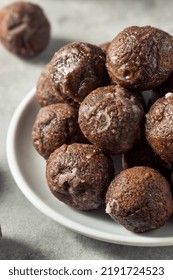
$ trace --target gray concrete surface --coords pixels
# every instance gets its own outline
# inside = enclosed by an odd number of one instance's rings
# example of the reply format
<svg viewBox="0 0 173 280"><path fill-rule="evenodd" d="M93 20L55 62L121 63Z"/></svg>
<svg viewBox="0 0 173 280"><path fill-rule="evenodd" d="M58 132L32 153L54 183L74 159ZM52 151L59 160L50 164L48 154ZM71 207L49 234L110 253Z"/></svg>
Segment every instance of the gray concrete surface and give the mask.
<svg viewBox="0 0 173 280"><path fill-rule="evenodd" d="M43 67L49 60L56 49L70 41L75 40L85 41L97 44L110 40L120 31L125 27L131 25L145 25L150 24L161 28L173 34L173 1L169 0L165 1L149 0L128 0L124 1L118 0L41 0L35 2L41 5L44 9L51 22L52 28L52 40L47 50L37 57L31 60L23 60L16 57L0 46L0 222L2 226L3 238L0 244L0 259L98 259L173 259L173 247L148 248L124 246L120 245L106 243L88 238L73 232L53 221L38 211L23 195L16 185L9 170L6 157L6 136L9 123L15 109L28 91L35 86L36 82ZM0 8L11 1L0 0Z"/></svg>

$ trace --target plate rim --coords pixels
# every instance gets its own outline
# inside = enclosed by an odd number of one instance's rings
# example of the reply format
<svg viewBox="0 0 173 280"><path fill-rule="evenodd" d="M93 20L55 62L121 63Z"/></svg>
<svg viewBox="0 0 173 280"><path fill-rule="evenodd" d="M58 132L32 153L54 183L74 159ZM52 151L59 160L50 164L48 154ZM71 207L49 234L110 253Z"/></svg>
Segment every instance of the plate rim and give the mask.
<svg viewBox="0 0 173 280"><path fill-rule="evenodd" d="M85 236L106 242L124 245L137 246L151 247L162 246L169 246L173 245L173 236L170 241L170 237L164 237L164 240L160 240L160 237L154 237L142 236L141 234L137 236L136 235L128 236L126 241L123 235L107 233L105 238L104 233L89 227L85 225L82 225L63 216L54 210L38 197L31 189L20 170L20 168L17 164L17 156L15 150L15 144L16 132L18 124L22 115L28 106L31 101L35 98L36 88L34 87L24 98L19 104L13 114L8 128L6 144L6 151L8 164L13 177L17 185L26 198L39 210L47 216L62 225L71 230L79 233ZM139 238L140 235L140 240L141 241L137 242L134 240Z"/></svg>

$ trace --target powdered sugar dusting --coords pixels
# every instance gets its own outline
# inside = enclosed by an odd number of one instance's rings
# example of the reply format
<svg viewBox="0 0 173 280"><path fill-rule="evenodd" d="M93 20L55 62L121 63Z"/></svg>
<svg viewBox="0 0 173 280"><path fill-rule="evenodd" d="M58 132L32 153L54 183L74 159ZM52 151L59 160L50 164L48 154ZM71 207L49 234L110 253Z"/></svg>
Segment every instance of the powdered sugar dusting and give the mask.
<svg viewBox="0 0 173 280"><path fill-rule="evenodd" d="M119 202L115 199L113 199L113 200L107 203L105 212L108 214L112 214L111 213L116 211L117 213L119 210Z"/></svg>
<svg viewBox="0 0 173 280"><path fill-rule="evenodd" d="M168 98L172 96L173 94L172 92L167 92L169 93L165 94L165 98Z"/></svg>
<svg viewBox="0 0 173 280"><path fill-rule="evenodd" d="M107 203L105 211L108 215L109 213L110 215L111 211L110 203Z"/></svg>
<svg viewBox="0 0 173 280"><path fill-rule="evenodd" d="M54 80L57 81L61 80L62 79L66 78L67 75L72 72L80 65L81 59L81 55L78 51L77 49L73 48L69 53L69 50L65 50L63 51L58 59L56 67L56 70L54 74Z"/></svg>
<svg viewBox="0 0 173 280"><path fill-rule="evenodd" d="M99 121L100 119L100 123L104 125L99 126L101 125L99 125L97 127L97 132L99 133L104 131L108 129L111 124L111 118L109 114L108 115L107 111L101 111L97 113L96 116L96 120ZM101 119L102 117L102 121Z"/></svg>
<svg viewBox="0 0 173 280"><path fill-rule="evenodd" d="M132 105L132 109L134 113L138 114L141 110L138 105Z"/></svg>
<svg viewBox="0 0 173 280"><path fill-rule="evenodd" d="M74 187L78 185L81 180L80 179L77 175L77 168L73 168L72 170L63 174L60 174L58 180L58 184L61 185L62 185L66 182L70 183L70 182L72 183ZM69 188L69 192L72 193L73 191L73 189L71 188Z"/></svg>
<svg viewBox="0 0 173 280"><path fill-rule="evenodd" d="M95 110L95 106L83 106L81 110L81 114L83 114L83 116L87 119L91 118L90 117L90 113L91 113L94 108Z"/></svg>

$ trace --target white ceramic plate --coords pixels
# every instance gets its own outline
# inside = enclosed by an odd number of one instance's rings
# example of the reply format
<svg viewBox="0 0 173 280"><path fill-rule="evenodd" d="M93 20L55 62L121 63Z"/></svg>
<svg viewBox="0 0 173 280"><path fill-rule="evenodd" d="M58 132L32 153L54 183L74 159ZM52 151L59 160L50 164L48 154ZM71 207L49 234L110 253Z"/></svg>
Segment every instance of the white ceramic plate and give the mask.
<svg viewBox="0 0 173 280"><path fill-rule="evenodd" d="M17 184L28 200L36 207L45 214L59 223L75 231L87 236L97 239L113 243L138 246L160 246L173 245L173 221L170 221L163 227L161 229L142 234L136 234L126 230L125 228L117 224L105 213L103 208L95 211L81 212L73 209L58 201L50 192L47 186L45 176L45 162L36 152L32 146L31 139L31 130L37 113L39 109L35 95L35 89L33 89L23 100L16 110L10 124L7 139L7 155L10 168L13 176Z"/></svg>

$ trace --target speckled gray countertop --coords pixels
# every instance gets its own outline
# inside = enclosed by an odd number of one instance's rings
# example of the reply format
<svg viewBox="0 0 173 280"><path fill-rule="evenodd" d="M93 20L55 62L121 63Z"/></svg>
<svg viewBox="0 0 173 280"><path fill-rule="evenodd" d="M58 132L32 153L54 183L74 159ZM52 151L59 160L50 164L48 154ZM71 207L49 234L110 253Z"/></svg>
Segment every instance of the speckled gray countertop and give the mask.
<svg viewBox="0 0 173 280"><path fill-rule="evenodd" d="M0 243L0 259L92 259L96 260L103 259L173 259L173 246L152 248L133 247L106 243L85 237L69 230L45 216L30 203L24 196L18 188L14 181L9 169L6 156L6 138L8 126L14 110L29 90L34 87L41 71L57 49L61 46L71 41L86 41L91 43L98 44L111 40L115 35L125 27L131 25L153 25L161 28L173 34L173 1L151 0L73 0L41 0L39 1L34 1L42 6L51 22L52 30L52 39L48 48L42 54L35 58L30 60L23 60L14 56L0 46L0 222L2 226L3 238ZM0 0L0 8L11 1L8 0Z"/></svg>

